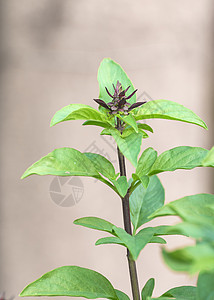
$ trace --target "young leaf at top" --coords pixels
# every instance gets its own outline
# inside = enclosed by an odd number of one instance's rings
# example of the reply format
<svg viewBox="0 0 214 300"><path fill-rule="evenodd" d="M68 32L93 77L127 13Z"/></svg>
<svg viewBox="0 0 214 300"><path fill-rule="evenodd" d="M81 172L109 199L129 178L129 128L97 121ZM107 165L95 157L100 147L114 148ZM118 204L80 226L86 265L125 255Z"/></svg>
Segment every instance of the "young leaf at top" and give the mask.
<svg viewBox="0 0 214 300"><path fill-rule="evenodd" d="M112 99L110 95L106 92L106 87L111 94L114 94L115 91L112 84L116 85L118 79L121 84L123 89L129 88L127 87L130 86L129 90L128 90L131 95L135 90L131 81L128 77L127 75L120 65L115 62L111 59L110 58L106 58L104 59L103 59L99 67L98 71L98 75L97 77L99 85L99 98L103 100L107 103L111 101ZM136 94L135 94L130 98L129 102L132 104L136 102Z"/></svg>
<svg viewBox="0 0 214 300"><path fill-rule="evenodd" d="M20 296L24 297L47 296L58 296L81 297L91 299L102 298L119 300L118 299L117 295L109 280L99 273L92 270L76 266L65 266L56 269L45 274L37 280L31 283L21 292Z"/></svg>
<svg viewBox="0 0 214 300"><path fill-rule="evenodd" d="M124 129L121 136L123 138L125 138L131 134L136 132L132 127L128 127ZM142 138L144 139L149 137L149 136L145 131L140 128L138 129L138 133L140 132L142 134ZM103 130L103 132L101 132L101 135L106 132L107 134L108 135L112 135L106 131L108 130Z"/></svg>
<svg viewBox="0 0 214 300"><path fill-rule="evenodd" d="M124 116L119 116L119 118L127 124L131 126L135 131L136 132L138 133L138 126L136 121L133 115L131 114Z"/></svg>
<svg viewBox="0 0 214 300"><path fill-rule="evenodd" d="M42 175L46 175L69 176L88 176L90 177L99 176L99 174L91 161L82 153L75 149L71 148L59 148L61 149L56 149L52 152L42 158L27 169L21 178L24 178L28 176L33 174Z"/></svg>
<svg viewBox="0 0 214 300"><path fill-rule="evenodd" d="M107 129L108 133L110 133L115 140L120 150L125 157L136 167L137 165L137 159L140 152L141 145L142 141L142 133L139 132L139 133L134 132L127 136L123 138L121 136L120 132L116 129Z"/></svg>
<svg viewBox="0 0 214 300"><path fill-rule="evenodd" d="M150 126L148 129L147 126L139 126L142 125L148 125L146 124L137 124L138 126L138 132L142 133L142 138L144 139L149 137L149 135L142 129L144 129L151 132L152 132L152 127L150 131ZM128 126L123 130L122 134L122 138L124 138L128 136L134 132L136 132L134 128L130 126ZM105 130L105 128L101 133L101 135L111 135L108 130L109 129Z"/></svg>
<svg viewBox="0 0 214 300"><path fill-rule="evenodd" d="M157 176L152 176L149 183L148 188L146 189L140 184L133 192L130 197L130 206L131 220L135 231L142 225L147 222L151 220L149 217L151 214L164 205L165 195L164 189L160 181Z"/></svg>
<svg viewBox="0 0 214 300"><path fill-rule="evenodd" d="M193 112L189 109L175 102L166 100L154 100L146 103L141 107L136 110L136 112L135 116L136 120L147 119L157 118L162 119L175 120L190 123L195 124L204 128L207 129L207 127L203 120L199 117Z"/></svg>
<svg viewBox="0 0 214 300"><path fill-rule="evenodd" d="M147 300L147 297L151 297L154 289L155 283L155 282L154 278L150 278L146 283L143 288L141 294L142 300Z"/></svg>
<svg viewBox="0 0 214 300"><path fill-rule="evenodd" d="M199 147L180 146L166 151L161 154L156 160L151 169L148 175L152 175L167 171L174 171L178 169L192 169L198 167L202 167L203 165L203 160L205 159L209 152L210 151ZM212 164L206 165L211 167L214 166L214 164L210 163Z"/></svg>
<svg viewBox="0 0 214 300"><path fill-rule="evenodd" d="M108 123L105 116L105 115L88 105L80 104L71 104L69 105L64 107L58 111L56 112L51 121L50 127L51 126L53 126L61 122L72 120L90 120L101 121L104 122L105 120L107 125Z"/></svg>

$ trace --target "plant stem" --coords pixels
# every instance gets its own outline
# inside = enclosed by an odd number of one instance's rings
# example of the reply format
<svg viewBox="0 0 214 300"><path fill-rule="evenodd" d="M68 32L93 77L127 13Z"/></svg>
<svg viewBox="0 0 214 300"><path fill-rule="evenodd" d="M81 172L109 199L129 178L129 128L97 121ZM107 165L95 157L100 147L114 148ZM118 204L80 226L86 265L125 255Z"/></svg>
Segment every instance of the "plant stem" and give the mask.
<svg viewBox="0 0 214 300"><path fill-rule="evenodd" d="M128 248L127 251L127 256L129 268L129 270L131 285L132 290L133 300L140 300L140 296L138 280L136 265L135 261L130 257L130 254ZM131 221L130 217L129 196L129 190L123 199L122 197L122 205L123 213L124 227L127 233L131 234L132 235ZM125 160L124 156L120 151L118 147L117 146L118 158L119 160L120 176L126 176L126 171ZM122 133L121 124L121 123L119 119L117 119L117 129L121 131Z"/></svg>

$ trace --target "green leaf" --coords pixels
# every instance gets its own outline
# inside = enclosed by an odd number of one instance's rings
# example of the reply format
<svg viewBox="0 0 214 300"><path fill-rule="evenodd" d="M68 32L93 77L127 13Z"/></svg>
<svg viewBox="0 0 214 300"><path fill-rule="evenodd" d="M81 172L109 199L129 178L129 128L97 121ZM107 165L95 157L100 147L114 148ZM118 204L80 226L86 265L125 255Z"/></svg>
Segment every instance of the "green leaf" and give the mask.
<svg viewBox="0 0 214 300"><path fill-rule="evenodd" d="M149 243L153 243L166 244L167 242L162 238L157 236L153 236Z"/></svg>
<svg viewBox="0 0 214 300"><path fill-rule="evenodd" d="M153 133L153 129L147 124L136 123L138 124L138 128L149 131L152 133Z"/></svg>
<svg viewBox="0 0 214 300"><path fill-rule="evenodd" d="M113 287L109 281L105 277L99 273L88 269L75 266L65 266L56 269L43 275L42 277L30 284L21 292L20 296L28 296L32 297L39 296L59 296L82 297L92 299L100 298L113 299L118 300L116 293Z"/></svg>
<svg viewBox="0 0 214 300"><path fill-rule="evenodd" d="M208 243L199 243L194 246L186 247L182 249L175 250L170 252L163 249L162 252L165 263L172 269L176 271L187 272L190 274L193 274L197 272L211 270L214 268L214 247L212 246Z"/></svg>
<svg viewBox="0 0 214 300"><path fill-rule="evenodd" d="M160 226L152 227L154 230L154 234L155 236L166 235L182 235L186 236L187 235L183 233L178 229L176 228L176 224L175 226L169 225L162 225Z"/></svg>
<svg viewBox="0 0 214 300"><path fill-rule="evenodd" d="M117 290L115 289L116 294L119 300L130 300L130 298L123 292L119 290Z"/></svg>
<svg viewBox="0 0 214 300"><path fill-rule="evenodd" d="M145 228L140 231L140 232L136 234L138 235L132 236L125 231L124 229L116 227L113 228L113 229L117 236L121 241L129 250L133 259L133 260L137 260L137 258L139 255L141 251L149 242L152 238L153 234L153 230L149 228Z"/></svg>
<svg viewBox="0 0 214 300"><path fill-rule="evenodd" d="M121 196L121 197L125 197L126 193L127 195L128 188L128 184L126 176L121 176L116 180L112 180L112 184L113 182L118 191Z"/></svg>
<svg viewBox="0 0 214 300"><path fill-rule="evenodd" d="M200 273L198 278L197 285L197 300L210 300L214 299L214 270L211 270L213 271Z"/></svg>
<svg viewBox="0 0 214 300"><path fill-rule="evenodd" d="M83 126L92 125L100 127L107 128L111 127L111 126L110 124L106 122L98 121L97 121L90 120L86 121L82 124Z"/></svg>
<svg viewBox="0 0 214 300"><path fill-rule="evenodd" d="M113 180L117 178L114 167L110 161L101 155L99 154L86 152L86 153L83 154L91 161L95 168L96 168L97 172L101 173L104 177L106 177L111 180L113 179Z"/></svg>
<svg viewBox="0 0 214 300"><path fill-rule="evenodd" d="M131 126L135 131L136 132L138 133L138 126L134 117L132 114L128 114L130 115L124 116L119 115L118 117L127 124Z"/></svg>
<svg viewBox="0 0 214 300"><path fill-rule="evenodd" d="M61 149L56 149L52 152L42 158L27 169L21 178L24 178L28 176L33 174L42 175L46 175L69 176L85 176L94 177L99 176L99 174L91 161L82 153L72 148L59 148Z"/></svg>
<svg viewBox="0 0 214 300"><path fill-rule="evenodd" d="M170 299L183 300L196 300L196 292L197 288L194 286L182 286L174 288L173 288L169 290L165 293L159 298L156 299L163 299L163 297L170 300Z"/></svg>
<svg viewBox="0 0 214 300"><path fill-rule="evenodd" d="M148 175L152 175L167 171L174 171L178 169L192 169L196 167L202 167L204 163L202 163L208 152L208 150L198 147L181 146L166 151L161 154L156 160L151 169Z"/></svg>
<svg viewBox="0 0 214 300"><path fill-rule="evenodd" d="M96 241L95 245L110 244L117 244L125 246L125 244L117 237L103 237L105 238L101 238Z"/></svg>
<svg viewBox="0 0 214 300"><path fill-rule="evenodd" d="M154 278L150 278L146 283L143 288L141 294L142 300L147 300L147 297L151 297L154 289L155 284L155 280Z"/></svg>
<svg viewBox="0 0 214 300"><path fill-rule="evenodd" d="M149 137L147 133L143 130L145 130L149 131L153 133L153 129L148 125L147 124L143 124L137 123L138 131L139 132L141 132L143 136L141 137L144 139ZM123 130L122 135L123 138L127 137L129 135L135 131L135 129L134 128L129 126L128 128L127 126L127 128ZM104 130L103 130L102 134L105 134L110 135L110 133L109 133Z"/></svg>
<svg viewBox="0 0 214 300"><path fill-rule="evenodd" d="M145 228L140 231L134 236L132 236L125 231L124 229L114 226L113 228L113 232L117 236L113 237L108 237L102 238L97 240L95 244L97 245L106 244L118 244L124 246L129 249L131 255L133 260L136 260L139 255L141 251L146 245L152 241L154 232L153 228Z"/></svg>
<svg viewBox="0 0 214 300"><path fill-rule="evenodd" d="M107 232L113 234L113 229L114 225L111 223L103 219L95 217L85 217L77 219L74 222L74 224L83 226L85 227L94 229Z"/></svg>
<svg viewBox="0 0 214 300"><path fill-rule="evenodd" d="M156 152L153 148L149 147L143 152L138 161L137 167L136 170L136 174L140 177L144 176L142 175L147 175L155 162L157 158L157 150Z"/></svg>
<svg viewBox="0 0 214 300"><path fill-rule="evenodd" d="M134 174L132 174L133 178L135 178L139 179L145 189L147 189L150 181L150 177L146 175L142 175L142 176ZM136 176L133 176L134 175Z"/></svg>
<svg viewBox="0 0 214 300"><path fill-rule="evenodd" d="M116 84L118 79L122 85L123 89L128 88L126 87L130 86L128 95L132 93L134 90L133 84L132 83L125 72L121 67L121 66L111 59L110 58L106 58L104 59L103 59L99 67L98 72L98 77L97 77L99 85L99 98L103 100L107 103L111 101L112 99L107 93L105 89L105 87L107 87L110 93L114 95L114 90L112 84ZM134 103L136 102L136 94L135 94L129 99L129 103L133 104Z"/></svg>
<svg viewBox="0 0 214 300"><path fill-rule="evenodd" d="M197 194L195 195L187 196L171 202L167 204L166 205L155 212L149 217L154 218L162 216L169 216L178 215L184 219L186 220L201 218L206 218L210 224L214 225L214 195L210 194Z"/></svg>
<svg viewBox="0 0 214 300"><path fill-rule="evenodd" d="M135 231L142 225L150 220L149 216L159 208L163 206L165 198L165 194L164 189L160 181L157 176L152 176L149 183L148 188L146 189L141 185L140 185L134 190L130 196L130 204L131 220Z"/></svg>
<svg viewBox="0 0 214 300"><path fill-rule="evenodd" d="M93 108L87 105L81 104L71 104L69 105L64 107L58 111L56 112L51 121L50 127L51 126L53 126L61 122L72 120L91 120L102 121L102 122L106 119L105 115Z"/></svg>
<svg viewBox="0 0 214 300"><path fill-rule="evenodd" d="M212 148L207 154L207 155L202 162L202 165L205 167L214 167L214 147L212 147Z"/></svg>
<svg viewBox="0 0 214 300"><path fill-rule="evenodd" d="M210 224L209 220L210 218L204 219L206 218L197 218L193 219L191 216L191 222L183 222L178 224L171 227L172 230L176 230L182 234L187 236L192 237L200 241L202 239L204 240L202 241L214 242L214 226Z"/></svg>
<svg viewBox="0 0 214 300"><path fill-rule="evenodd" d="M129 128L124 129L122 133L122 136L120 137L125 138L131 134L135 132L135 130L131 127L127 127ZM138 132L142 134L142 138L144 139L149 137L147 133L141 129L139 127ZM103 135L104 134L111 135L105 130L103 130L101 134Z"/></svg>
<svg viewBox="0 0 214 300"><path fill-rule="evenodd" d="M137 108L135 116L136 120L147 119L157 118L162 119L175 120L194 124L198 125L206 129L207 129L207 127L203 120L199 117L193 112L189 109L185 107L184 106L174 102L166 100L153 100L155 101L150 101L146 103L138 109Z"/></svg>
<svg viewBox="0 0 214 300"><path fill-rule="evenodd" d="M139 132L139 133L134 132L126 137L122 138L118 130L114 129L116 130L109 130L109 133L112 135L116 142L120 150L125 157L136 167L137 165L137 159L140 152L141 145L142 141L142 133Z"/></svg>

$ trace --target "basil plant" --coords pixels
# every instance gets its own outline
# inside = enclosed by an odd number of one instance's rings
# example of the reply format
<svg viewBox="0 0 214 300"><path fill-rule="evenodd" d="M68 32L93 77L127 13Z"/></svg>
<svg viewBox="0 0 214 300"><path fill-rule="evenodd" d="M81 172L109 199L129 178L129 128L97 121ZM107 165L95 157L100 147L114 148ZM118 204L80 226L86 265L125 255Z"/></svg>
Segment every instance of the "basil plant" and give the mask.
<svg viewBox="0 0 214 300"><path fill-rule="evenodd" d="M117 244L126 248L133 300L169 299L186 300L214 300L214 195L204 193L187 196L164 205L165 196L164 189L157 174L183 169L189 170L198 167L214 167L214 147L210 150L199 147L181 146L170 149L160 154L151 147L141 150L141 141L154 131L144 120L156 118L189 123L207 129L206 125L202 119L189 109L177 103L166 100L156 100L148 102L136 102L136 90L131 81L120 65L106 57L101 63L98 70L99 97L93 100L99 105L98 109L82 104L71 104L59 110L53 117L51 121L51 127L64 121L77 120L84 120L83 126L97 126L101 128L101 135L112 136L116 143L119 167L120 172L116 173L115 168L109 160L100 154L87 152L83 153L73 148L59 148L43 157L28 168L21 178L35 174L39 175L70 176L85 176L95 178L105 184L115 192L117 198L121 199L124 224L123 228L116 226L109 221L96 217L83 217L74 221L74 224L106 232L107 236L96 241L96 245ZM59 296L84 297L89 299L104 298L114 300L129 300L129 296L113 286L107 278L94 270L72 265L59 267L43 275L23 289L20 296L24 297L47 296ZM156 299L152 296L155 283L154 278L150 278L142 288L139 283L137 274L136 261L141 252L148 243L166 244L165 235L183 235L194 239L195 245L169 251L162 247L162 255L167 265L174 270L198 275L197 286L181 286L172 288ZM149 225L149 221L162 216L180 216L180 223L172 226L167 225L153 226ZM129 179L126 170L126 158L134 166L135 170Z"/></svg>

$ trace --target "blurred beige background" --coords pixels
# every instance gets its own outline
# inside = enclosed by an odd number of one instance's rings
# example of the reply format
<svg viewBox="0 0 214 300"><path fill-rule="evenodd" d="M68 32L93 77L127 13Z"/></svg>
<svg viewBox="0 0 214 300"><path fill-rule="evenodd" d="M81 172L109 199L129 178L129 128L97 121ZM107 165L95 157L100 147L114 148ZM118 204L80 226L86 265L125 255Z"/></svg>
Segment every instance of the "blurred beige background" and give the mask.
<svg viewBox="0 0 214 300"><path fill-rule="evenodd" d="M84 216L100 216L122 227L121 206L120 200L102 184L88 178L81 178L81 183L84 187L84 194L78 203L70 207L63 207L56 204L50 196L50 186L54 177L41 177L33 176L22 181L19 178L28 166L55 148L67 146L84 151L94 142L112 161L116 161L116 152L99 135L99 129L80 126L82 121L68 122L50 128L49 124L52 116L59 109L71 103L82 103L97 107L92 99L98 96L97 71L100 61L105 57L110 57L120 63L129 75L142 98L151 99L167 99L175 101L193 110L207 122L210 131L191 125L162 120L152 120L147 123L153 126L155 132L152 137L143 142L143 148L152 146L160 152L179 145L201 146L209 149L213 143L213 90L214 64L213 60L214 4L213 0L149 0L124 1L82 0L77 1L67 0L0 0L1 41L0 48L0 67L1 107L0 111L1 147L0 258L0 292L6 291L7 298L18 295L25 285L34 280L46 272L62 265L78 265L96 270L106 276L116 288L123 290L131 296L125 249L118 246L94 246L95 241L105 235L101 233L73 225L73 219ZM149 245L142 253L137 263L141 288L150 277L155 277L156 281L155 295L157 296L168 289L183 284L193 284L196 278L172 272L163 264L158 245ZM213 192L213 173L207 169L199 169L191 171L179 171L160 175L161 180L166 189L166 201L170 201L186 195L204 192ZM186 238L167 238L170 249L187 243ZM172 223L176 221L169 219L161 219L155 224Z"/></svg>

